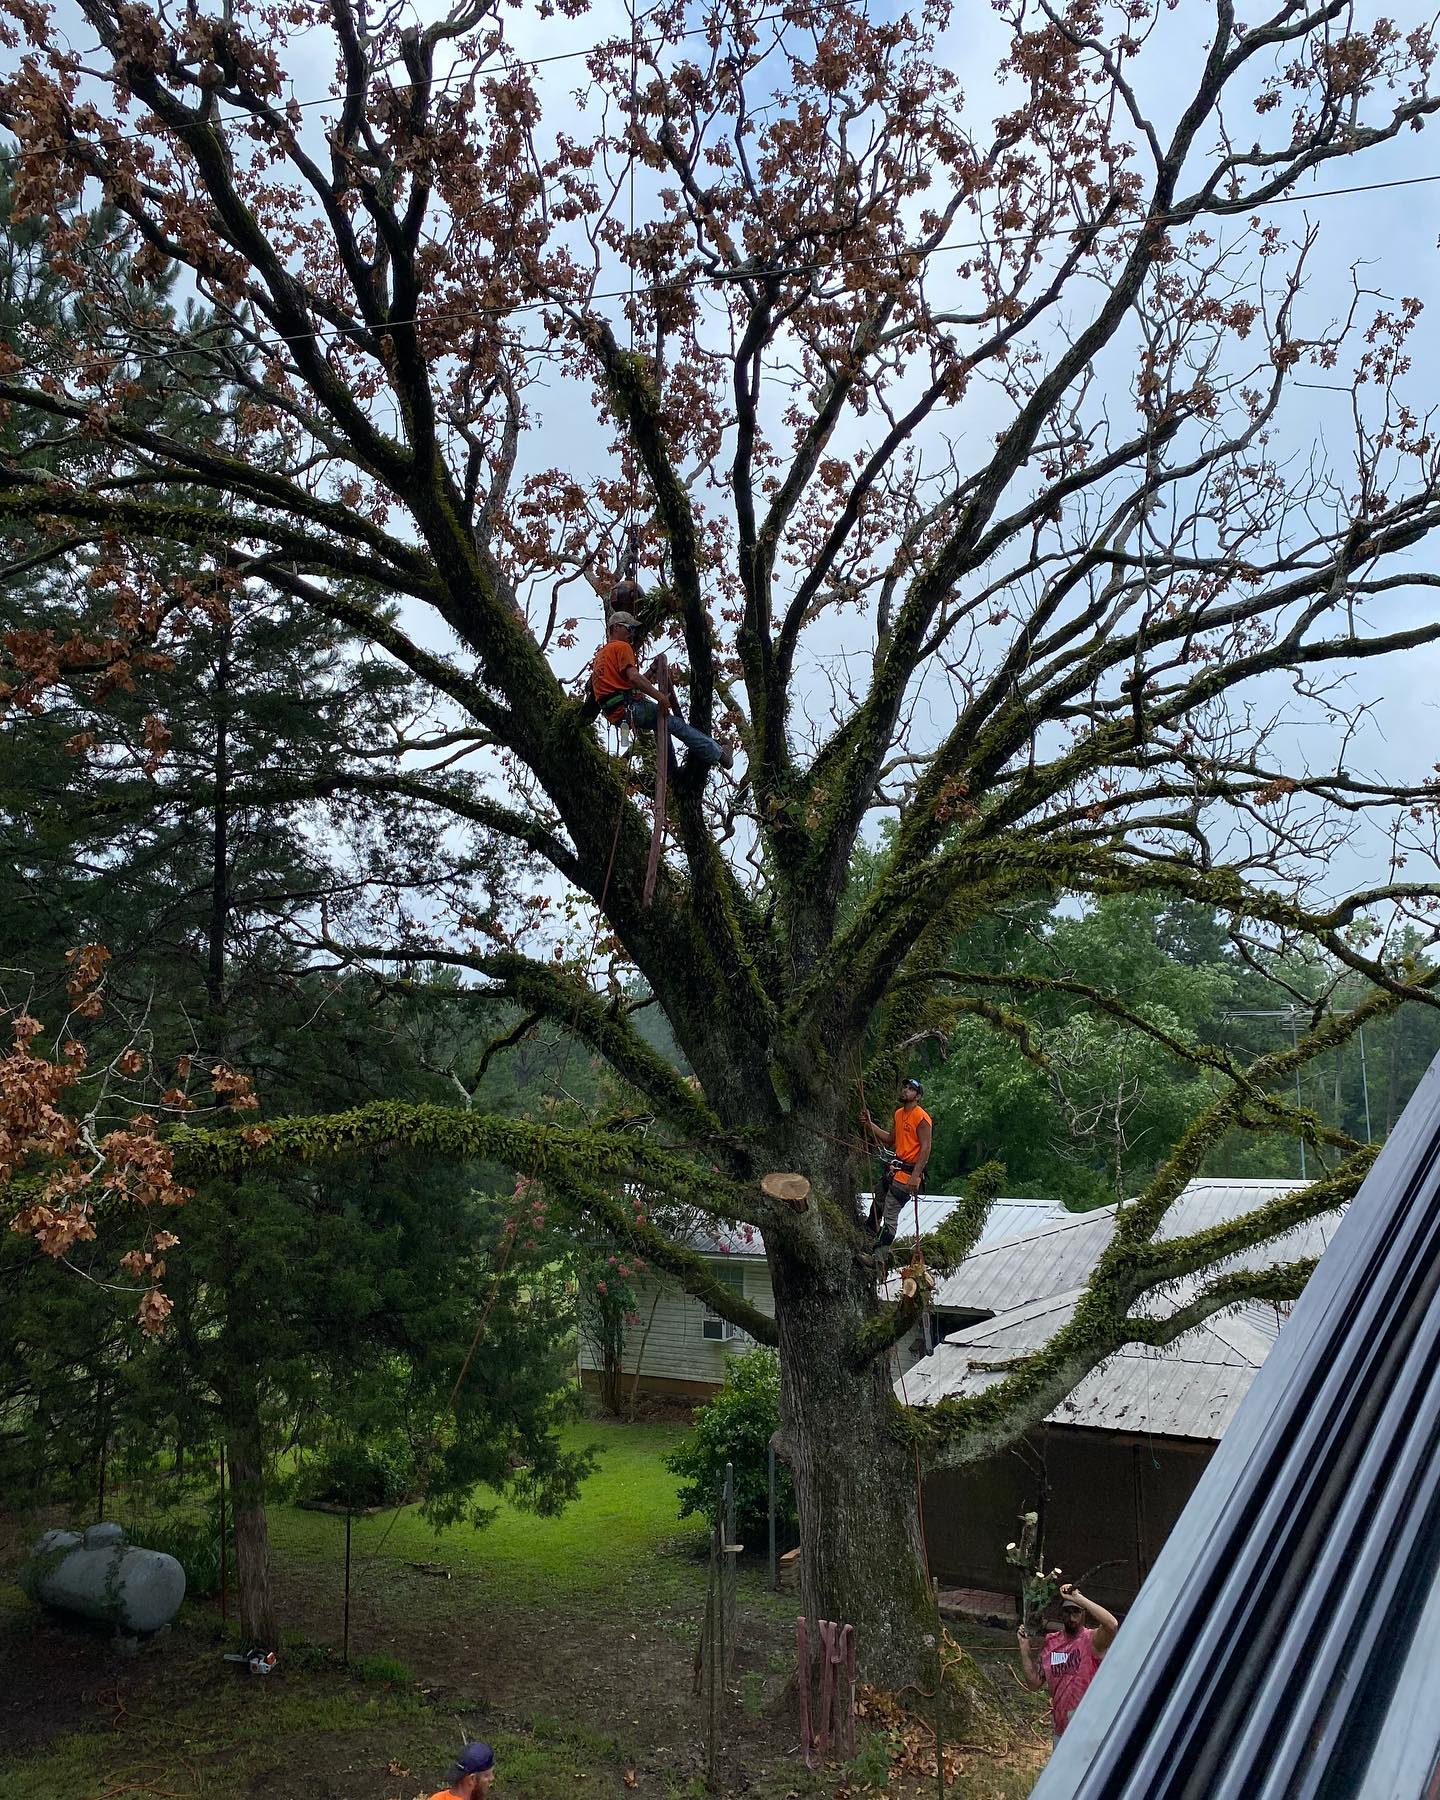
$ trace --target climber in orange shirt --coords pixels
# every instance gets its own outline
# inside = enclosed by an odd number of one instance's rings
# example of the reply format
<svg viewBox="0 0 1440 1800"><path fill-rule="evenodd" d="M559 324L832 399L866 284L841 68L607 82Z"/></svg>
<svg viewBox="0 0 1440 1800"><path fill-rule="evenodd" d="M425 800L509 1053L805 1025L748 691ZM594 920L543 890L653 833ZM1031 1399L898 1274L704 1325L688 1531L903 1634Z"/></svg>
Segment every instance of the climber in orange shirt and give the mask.
<svg viewBox="0 0 1440 1800"><path fill-rule="evenodd" d="M877 1232L876 1247L883 1250L895 1240L899 1216L904 1204L918 1194L932 1149L933 1121L921 1104L922 1083L909 1077L902 1084L891 1130L878 1125L866 1106L860 1118L863 1131L892 1153L885 1173L873 1196L868 1221L870 1229Z"/></svg>
<svg viewBox="0 0 1440 1800"><path fill-rule="evenodd" d="M626 602L638 602L642 596L636 584L624 580L615 588L607 624L607 640L593 660L590 687L609 724L628 724L635 731L655 731L661 706L668 706L672 716L668 725L671 738L682 743L697 766L706 769L718 765L728 770L733 766L733 752L685 720L672 692L668 697L640 671L633 644L640 631L639 619L624 607Z"/></svg>

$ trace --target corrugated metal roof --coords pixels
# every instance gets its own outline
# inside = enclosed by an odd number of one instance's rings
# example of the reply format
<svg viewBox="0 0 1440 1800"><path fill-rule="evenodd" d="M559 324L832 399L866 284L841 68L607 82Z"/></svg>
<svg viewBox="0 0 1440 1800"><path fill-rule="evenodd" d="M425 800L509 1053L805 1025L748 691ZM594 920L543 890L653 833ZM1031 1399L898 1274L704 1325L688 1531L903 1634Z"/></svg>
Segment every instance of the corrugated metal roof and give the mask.
<svg viewBox="0 0 1440 1800"><path fill-rule="evenodd" d="M937 1309L998 1314L1082 1285L1108 1242L1113 1229L1113 1207L1085 1214L1067 1214L1000 1242L981 1246L938 1285L933 1302Z"/></svg>
<svg viewBox="0 0 1440 1800"><path fill-rule="evenodd" d="M1433 1793L1440 1760L1440 1533L1435 1532L1437 1374L1440 1358L1440 1062L1437 1058L1397 1124L1149 1573L1117 1639L1034 1789L1034 1800L1271 1800L1299 1794L1397 1800Z"/></svg>
<svg viewBox="0 0 1440 1800"><path fill-rule="evenodd" d="M1047 1417L1052 1424L1208 1441L1219 1440L1274 1341L1244 1308L1227 1315L1218 1315L1163 1350L1131 1345L1097 1367ZM1071 1316L1082 1289L1043 1299L952 1334L905 1376L905 1397L912 1406L955 1395L979 1393L1003 1378L1003 1371L972 1366L1020 1356L1043 1345Z"/></svg>
<svg viewBox="0 0 1440 1800"><path fill-rule="evenodd" d="M1038 1227L1050 1219L1071 1217L1061 1203L1044 1200L998 1198L992 1205L979 1240L982 1246ZM700 1228L687 1239L688 1246L704 1255L764 1258L763 1236L756 1227L740 1224L726 1230L717 1226ZM935 1231L960 1203L960 1196L924 1196L919 1203L921 1235ZM901 1240L914 1231L914 1207L907 1207L901 1222ZM868 1206L871 1195L861 1194L862 1206Z"/></svg>
<svg viewBox="0 0 1440 1800"><path fill-rule="evenodd" d="M996 1242L1040 1227L1054 1220L1071 1216L1062 1203L1045 1199L997 1198L992 1204L978 1241L982 1245ZM961 1202L961 1196L923 1196L918 1206L921 1236L935 1231ZM915 1216L913 1203L907 1206L901 1218L899 1235L902 1239L914 1233ZM860 1196L862 1209L870 1204L872 1195L868 1191Z"/></svg>
<svg viewBox="0 0 1440 1800"><path fill-rule="evenodd" d="M1001 1314L1035 1300L1061 1294L1084 1284L1114 1233L1117 1208L1110 1206L1079 1214L1068 1214L1000 1243L985 1241L955 1272L940 1283L933 1303L939 1310ZM1158 1234L1162 1240L1185 1236L1233 1219L1303 1185L1298 1181L1204 1179L1190 1183L1171 1207ZM1338 1214L1302 1226L1282 1238L1229 1259L1220 1268L1266 1267L1273 1261L1320 1255L1338 1225Z"/></svg>

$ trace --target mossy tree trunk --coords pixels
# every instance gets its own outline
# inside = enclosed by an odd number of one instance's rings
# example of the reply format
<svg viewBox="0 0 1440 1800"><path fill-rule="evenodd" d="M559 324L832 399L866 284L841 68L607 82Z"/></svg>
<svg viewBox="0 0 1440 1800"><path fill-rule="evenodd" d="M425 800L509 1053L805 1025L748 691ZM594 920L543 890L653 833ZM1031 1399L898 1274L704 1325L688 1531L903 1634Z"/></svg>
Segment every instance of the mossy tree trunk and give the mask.
<svg viewBox="0 0 1440 1800"><path fill-rule="evenodd" d="M252 1373L236 1369L224 1403L228 1474L230 1479L239 1621L243 1648L277 1649L279 1630L272 1589L265 1500L264 1442L257 1384Z"/></svg>
<svg viewBox="0 0 1440 1800"><path fill-rule="evenodd" d="M924 1568L918 1513L919 1464L896 1430L898 1409L890 1391L894 1365L888 1355L858 1366L845 1350L874 1306L874 1278L845 1251L815 1270L782 1253L770 1257L780 1348L782 1409L781 1446L793 1472L800 1530L800 1578L803 1609L808 1619L829 1618L854 1625L860 1659L869 1680L898 1688L918 1676L926 1636L935 1631L935 1600Z"/></svg>

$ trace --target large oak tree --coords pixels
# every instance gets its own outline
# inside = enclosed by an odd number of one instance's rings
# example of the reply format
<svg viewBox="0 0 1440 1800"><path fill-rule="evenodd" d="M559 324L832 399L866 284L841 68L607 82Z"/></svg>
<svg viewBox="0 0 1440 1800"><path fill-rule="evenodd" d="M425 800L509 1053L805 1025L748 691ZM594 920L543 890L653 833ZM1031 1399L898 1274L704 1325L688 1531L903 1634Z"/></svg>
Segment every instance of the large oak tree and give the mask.
<svg viewBox="0 0 1440 1800"><path fill-rule="evenodd" d="M93 332L61 369L39 336L3 359L0 400L48 416L53 445L0 467L0 523L23 560L90 553L116 600L105 637L12 636L10 704L164 651L200 584L262 582L428 683L449 717L442 741L324 777L433 815L438 857L477 834L535 879L528 908L458 875L444 906L395 910L362 942L314 921L317 953L384 967L426 954L471 970L478 990L563 1022L639 1092L664 1129L650 1137L392 1106L177 1142L192 1177L364 1143L503 1157L781 1353L784 1426L802 1523L806 1609L853 1621L872 1674L912 1672L929 1606L916 1527L915 1460L976 1456L1041 1417L1082 1373L1127 1339L1161 1340L1244 1295L1292 1293L1306 1271L1204 1272L1352 1193L1371 1151L1285 1101L1293 1066L1430 986L1386 934L1430 910L1436 883L1400 862L1433 851L1433 790L1298 757L1286 707L1349 743L1357 711L1338 677L1440 638L1420 549L1440 517L1440 450L1403 393L1418 305L1309 289L1318 234L1283 204L1321 182L1363 183L1368 154L1429 120L1432 42L1334 0L1278 0L1242 23L1232 9L1001 0L1002 67L968 101L947 62L948 8L878 22L845 0L692 9L664 0L621 30L567 0L539 63L511 47L509 8L467 0L427 25L355 0L215 7L80 0L66 32L38 0L3 0L15 27L0 116L18 141L21 204L46 217ZM1122 1221L1071 1326L984 1396L902 1416L891 1397L889 1352L916 1303L884 1304L862 1251L853 1119L921 1034L967 1015L1027 1043L1012 995L1047 983L1212 1070L1220 1092ZM1360 1007L1319 1014L1296 1049L1248 1060L1159 1028L1118 994L1049 976L954 964L966 921L1039 896L1162 893L1220 909L1237 943L1311 941L1371 984ZM682 650L691 720L738 744L738 785L683 772L669 799L673 843L647 908L648 807L572 681L601 620L591 597L635 555L652 635ZM189 334L172 376L229 392L209 439L137 424L126 404L132 368L165 357L173 329L107 280L83 214L112 206L142 272L177 264L225 335ZM1233 1130L1304 1132L1328 1171L1322 1182L1215 1231L1156 1243L1166 1209L1212 1147ZM776 1319L755 1312L620 1194L623 1180L764 1230ZM692 1086L634 1030L627 968L662 1007L698 1080ZM884 867L858 907L843 898L853 850L877 810L898 818ZM1378 878L1347 894L1316 886L1348 842L1380 847ZM926 1256L941 1267L974 1241L989 1190L983 1180ZM605 980L556 925L569 901L598 914ZM758 1178L780 1168L813 1183L803 1213L764 1197ZM1183 1308L1159 1321L1140 1304L1157 1282L1199 1276ZM321 44L335 61L328 97L291 91ZM106 468L72 479L58 445L103 446ZM1309 381L1341 389L1320 444ZM277 768L265 794L303 802L306 781ZM156 576L177 544L194 560L187 582Z"/></svg>

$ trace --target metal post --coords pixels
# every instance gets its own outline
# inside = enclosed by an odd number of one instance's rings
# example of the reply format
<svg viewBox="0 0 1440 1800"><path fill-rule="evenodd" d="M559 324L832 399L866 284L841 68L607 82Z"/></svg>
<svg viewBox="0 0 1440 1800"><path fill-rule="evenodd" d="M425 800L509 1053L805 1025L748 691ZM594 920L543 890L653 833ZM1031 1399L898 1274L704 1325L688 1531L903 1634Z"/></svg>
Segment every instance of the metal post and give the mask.
<svg viewBox="0 0 1440 1800"><path fill-rule="evenodd" d="M345 1557L343 1646L342 1659L344 1666L348 1667L349 1659L351 1585L352 1508L347 1501L345 1524Z"/></svg>
<svg viewBox="0 0 1440 1800"><path fill-rule="evenodd" d="M222 1624L228 1620L228 1581L226 1495L226 1466L225 1447L222 1440L219 1455L219 1540L220 1562L220 1605Z"/></svg>
<svg viewBox="0 0 1440 1800"><path fill-rule="evenodd" d="M771 1590L778 1590L778 1576L776 1530L776 1458L773 1443L768 1448L768 1524L769 1580Z"/></svg>
<svg viewBox="0 0 1440 1800"><path fill-rule="evenodd" d="M715 1529L716 1555L716 1590L717 1649L715 1659L720 1679L723 1680L726 1654L726 1618L725 1598L726 1564L725 1547L729 1540L724 1536L725 1500L723 1485L717 1510Z"/></svg>
<svg viewBox="0 0 1440 1800"><path fill-rule="evenodd" d="M736 1625L737 1542L735 1512L735 1486L733 1465L727 1462L725 1474L722 1528L724 1532L722 1574L723 1639L729 1661L722 1657L721 1680L725 1680L730 1672L730 1664L733 1660Z"/></svg>
<svg viewBox="0 0 1440 1800"><path fill-rule="evenodd" d="M714 1791L716 1761L717 1643L716 1619L719 1610L717 1593L718 1561L715 1552L715 1537L712 1537L711 1567L706 1600L706 1632L708 1675L708 1720L706 1754L706 1785L708 1791Z"/></svg>

